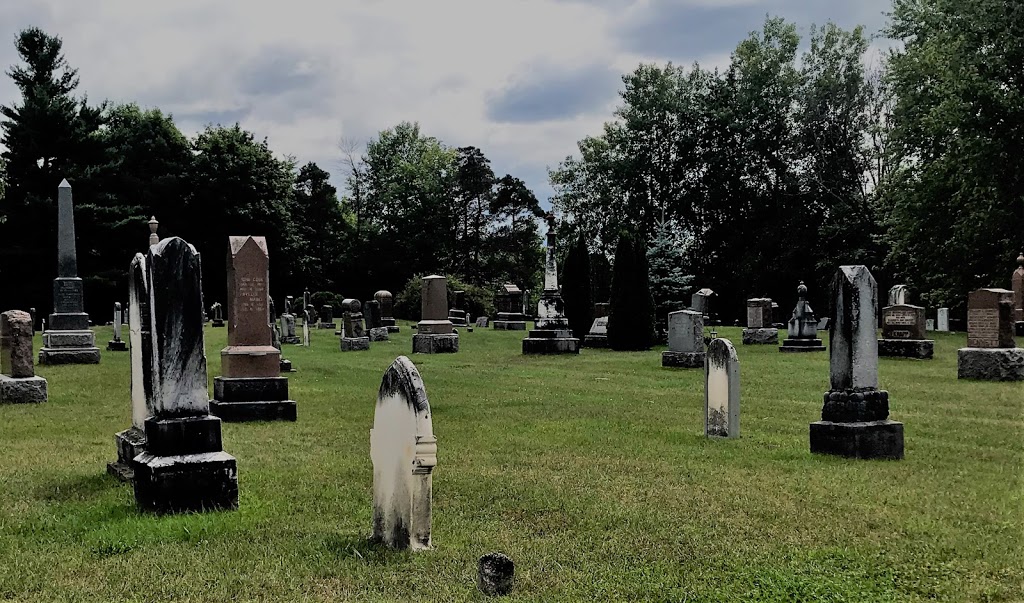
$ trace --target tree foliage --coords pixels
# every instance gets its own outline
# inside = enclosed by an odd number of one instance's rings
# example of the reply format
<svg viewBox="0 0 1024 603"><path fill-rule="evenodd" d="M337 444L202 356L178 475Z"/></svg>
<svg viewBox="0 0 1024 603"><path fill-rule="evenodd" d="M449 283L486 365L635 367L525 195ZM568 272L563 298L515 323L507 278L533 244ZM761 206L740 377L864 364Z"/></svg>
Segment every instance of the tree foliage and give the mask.
<svg viewBox="0 0 1024 603"><path fill-rule="evenodd" d="M614 259L608 327L608 343L612 350L646 350L652 348L655 329L654 305L649 284L649 268L643 243L628 232L622 234L619 239Z"/></svg>
<svg viewBox="0 0 1024 603"><path fill-rule="evenodd" d="M594 303L592 297L592 290L590 260L590 254L587 243L584 237L580 236L569 250L563 265L563 274L561 286L565 315L573 332L573 336L582 340L589 331L594 319Z"/></svg>

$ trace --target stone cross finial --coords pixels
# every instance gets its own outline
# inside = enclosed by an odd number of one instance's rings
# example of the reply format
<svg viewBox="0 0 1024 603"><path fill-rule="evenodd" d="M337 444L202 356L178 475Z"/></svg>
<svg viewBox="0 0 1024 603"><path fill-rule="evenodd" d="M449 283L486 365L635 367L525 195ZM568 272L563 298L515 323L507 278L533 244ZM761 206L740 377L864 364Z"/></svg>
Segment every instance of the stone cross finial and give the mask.
<svg viewBox="0 0 1024 603"><path fill-rule="evenodd" d="M148 223L150 231L149 240L149 245L154 245L159 243L159 237L157 234L159 223L154 216L152 216Z"/></svg>

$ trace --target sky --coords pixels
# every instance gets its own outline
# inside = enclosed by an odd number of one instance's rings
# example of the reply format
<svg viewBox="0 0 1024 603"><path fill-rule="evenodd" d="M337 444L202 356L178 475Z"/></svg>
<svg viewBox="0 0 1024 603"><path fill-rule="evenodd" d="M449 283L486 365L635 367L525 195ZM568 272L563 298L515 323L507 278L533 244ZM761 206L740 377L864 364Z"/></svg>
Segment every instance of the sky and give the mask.
<svg viewBox="0 0 1024 603"><path fill-rule="evenodd" d="M509 173L524 180L544 203L552 193L546 171L576 152L576 141L599 132L617 105L622 76L642 63L724 66L736 44L770 15L786 17L806 36L811 26L831 20L848 29L861 23L870 34L884 27L891 0L416 0L401 2L390 0L176 0L170 3L132 0L0 0L0 64L6 69L18 61L13 40L22 28L34 25L62 38L68 63L79 70L80 90L92 101L132 102L171 113L181 131L190 136L210 124L239 125L267 141L278 156L293 155L301 164L312 160L329 172L340 189L343 182L340 141L363 145L380 131L403 121L418 121L422 132L453 146L480 146L498 176ZM20 98L9 77L0 76L0 105L16 104Z"/></svg>

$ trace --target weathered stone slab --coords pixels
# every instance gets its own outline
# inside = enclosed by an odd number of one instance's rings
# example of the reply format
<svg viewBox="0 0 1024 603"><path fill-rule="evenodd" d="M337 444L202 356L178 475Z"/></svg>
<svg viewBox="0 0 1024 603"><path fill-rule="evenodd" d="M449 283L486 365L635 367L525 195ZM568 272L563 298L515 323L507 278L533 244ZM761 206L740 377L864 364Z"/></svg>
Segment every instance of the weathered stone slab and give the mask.
<svg viewBox="0 0 1024 603"><path fill-rule="evenodd" d="M662 354L662 366L670 368L700 368L704 367L706 356L706 352L684 352L664 351Z"/></svg>
<svg viewBox="0 0 1024 603"><path fill-rule="evenodd" d="M755 298L747 300L747 329L757 329L768 328L772 326L773 319L772 314L772 300L769 298Z"/></svg>
<svg viewBox="0 0 1024 603"><path fill-rule="evenodd" d="M340 346L341 351L366 351L370 349L370 337L341 337Z"/></svg>
<svg viewBox="0 0 1024 603"><path fill-rule="evenodd" d="M18 378L0 374L0 404L12 404L41 403L47 401L48 396L47 383L46 379L38 376Z"/></svg>
<svg viewBox="0 0 1024 603"><path fill-rule="evenodd" d="M904 446L903 423L887 420L866 422L839 423L824 421L813 422L810 426L810 449L813 454L827 454L860 459L883 459L898 460L904 458Z"/></svg>
<svg viewBox="0 0 1024 603"><path fill-rule="evenodd" d="M413 353L455 353L459 350L458 334L454 332L452 322L448 319L447 280L444 276L433 275L423 278L422 283L422 292L421 309L422 319L417 325L417 333L413 337Z"/></svg>
<svg viewBox="0 0 1024 603"><path fill-rule="evenodd" d="M876 329L877 321L877 284L865 266L841 266L832 283L835 321L830 331L831 348L830 363L831 389L837 390L877 388L878 353Z"/></svg>
<svg viewBox="0 0 1024 603"><path fill-rule="evenodd" d="M741 336L743 345L778 345L778 328L748 328L743 330Z"/></svg>
<svg viewBox="0 0 1024 603"><path fill-rule="evenodd" d="M716 338L711 341L706 352L705 373L705 435L709 437L726 438L740 438L740 389L738 356L732 343L726 339Z"/></svg>
<svg viewBox="0 0 1024 603"><path fill-rule="evenodd" d="M432 548L431 530L432 518L432 472L437 463L437 440L433 433L430 407L422 380L416 368L408 358L400 356L384 374L377 400L373 427L370 432L370 451L374 470L373 487L373 541L395 549L424 550Z"/></svg>
<svg viewBox="0 0 1024 603"><path fill-rule="evenodd" d="M607 333L607 329L609 317L606 315L595 318L590 329L583 342L583 347L598 348L604 348L608 347Z"/></svg>
<svg viewBox="0 0 1024 603"><path fill-rule="evenodd" d="M33 360L33 337L32 316L26 312L17 310L12 310L0 313L0 373L13 378L30 378L35 376Z"/></svg>
<svg viewBox="0 0 1024 603"><path fill-rule="evenodd" d="M966 379L996 381L1019 381L1024 380L1024 348L968 348L958 349L958 379Z"/></svg>
<svg viewBox="0 0 1024 603"><path fill-rule="evenodd" d="M882 339L922 340L926 338L926 329L925 308L919 306L903 305L889 306L883 309L882 332Z"/></svg>
<svg viewBox="0 0 1024 603"><path fill-rule="evenodd" d="M375 327L368 330L368 336L371 342L389 341L389 333L387 327Z"/></svg>
<svg viewBox="0 0 1024 603"><path fill-rule="evenodd" d="M895 357L919 359L931 359L934 355L934 340L913 340L891 339L878 339L878 352L879 356L888 357Z"/></svg>
<svg viewBox="0 0 1024 603"><path fill-rule="evenodd" d="M936 330L940 332L950 332L949 319L949 308L937 308L937 323Z"/></svg>
<svg viewBox="0 0 1024 603"><path fill-rule="evenodd" d="M479 328L485 328L489 326L489 318L485 316L477 318L475 322L475 326Z"/></svg>
<svg viewBox="0 0 1024 603"><path fill-rule="evenodd" d="M459 351L459 337L457 333L451 333L447 334L417 334L413 336L413 352L430 354L441 353L455 353Z"/></svg>
<svg viewBox="0 0 1024 603"><path fill-rule="evenodd" d="M704 352L703 319L701 312L692 310L683 310L669 313L668 318L668 340L669 350L675 352L689 353Z"/></svg>
<svg viewBox="0 0 1024 603"><path fill-rule="evenodd" d="M1014 339L1013 312L1013 292L1005 289L987 288L971 292L968 297L968 306L967 327L969 348L1016 348Z"/></svg>

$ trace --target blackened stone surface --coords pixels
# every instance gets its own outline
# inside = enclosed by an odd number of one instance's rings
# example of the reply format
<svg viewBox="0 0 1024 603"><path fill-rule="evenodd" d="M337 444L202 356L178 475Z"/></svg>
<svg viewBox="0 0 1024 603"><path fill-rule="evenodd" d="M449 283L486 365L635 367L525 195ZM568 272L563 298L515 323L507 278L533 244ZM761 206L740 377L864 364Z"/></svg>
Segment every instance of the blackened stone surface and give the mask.
<svg viewBox="0 0 1024 603"><path fill-rule="evenodd" d="M532 331L531 337L527 338L522 341L522 348L523 354L579 354L580 342L579 338L565 337L533 337L538 331Z"/></svg>
<svg viewBox="0 0 1024 603"><path fill-rule="evenodd" d="M297 421L297 407L296 402L291 400L273 401L227 402L212 400L210 404L212 413L226 422L279 421Z"/></svg>
<svg viewBox="0 0 1024 603"><path fill-rule="evenodd" d="M747 345L778 345L778 329L774 328L747 328L742 331L742 344Z"/></svg>
<svg viewBox="0 0 1024 603"><path fill-rule="evenodd" d="M367 329L379 328L385 326L382 321L380 302L375 299L365 302L363 306L364 310L364 317Z"/></svg>
<svg viewBox="0 0 1024 603"><path fill-rule="evenodd" d="M368 333L369 339L374 342L385 341L389 341L389 333L387 327L376 327L368 329Z"/></svg>
<svg viewBox="0 0 1024 603"><path fill-rule="evenodd" d="M221 431L221 422L219 418L210 415L179 418L148 418L145 422L145 431L148 451L155 456L167 456L216 452L222 450Z"/></svg>
<svg viewBox="0 0 1024 603"><path fill-rule="evenodd" d="M370 337L341 337L340 346L341 351L366 351L370 349Z"/></svg>
<svg viewBox="0 0 1024 603"><path fill-rule="evenodd" d="M780 352L812 352L825 351L826 349L821 339L784 339L782 344L779 348Z"/></svg>
<svg viewBox="0 0 1024 603"><path fill-rule="evenodd" d="M495 320L491 329L496 330L514 330L523 331L527 330L527 325L525 321L513 321Z"/></svg>
<svg viewBox="0 0 1024 603"><path fill-rule="evenodd" d="M584 336L583 347L590 348L608 348L608 342L607 335L591 334Z"/></svg>
<svg viewBox="0 0 1024 603"><path fill-rule="evenodd" d="M872 389L865 390L851 390L829 391L824 394L822 420L832 422L853 422L878 421L886 419L889 415L888 392L884 390Z"/></svg>
<svg viewBox="0 0 1024 603"><path fill-rule="evenodd" d="M161 513L219 510L232 510L238 508L237 466L235 458L224 452L158 457L147 452L136 458L134 489L137 503L144 510Z"/></svg>
<svg viewBox="0 0 1024 603"><path fill-rule="evenodd" d="M289 395L288 379L283 377L237 378L218 377L214 378L214 399L223 402L240 402L274 400L287 400Z"/></svg>
<svg viewBox="0 0 1024 603"><path fill-rule="evenodd" d="M106 349L109 351L128 351L128 345L126 341L122 340L120 341L112 340L108 342Z"/></svg>
<svg viewBox="0 0 1024 603"><path fill-rule="evenodd" d="M501 553L490 553L481 557L478 562L478 588L487 596L503 596L511 593L514 585L514 563L512 559Z"/></svg>
<svg viewBox="0 0 1024 603"><path fill-rule="evenodd" d="M885 459L898 460L904 458L904 432L902 423L886 420L867 422L839 423L820 421L810 424L810 451L815 454L827 454L860 459Z"/></svg>
<svg viewBox="0 0 1024 603"><path fill-rule="evenodd" d="M884 357L897 357L919 359L929 359L933 358L934 352L934 340L902 340L878 339L878 355Z"/></svg>
<svg viewBox="0 0 1024 603"><path fill-rule="evenodd" d="M282 359L279 364L280 364L280 372L285 373L296 372L292 365L291 361L286 359Z"/></svg>
<svg viewBox="0 0 1024 603"><path fill-rule="evenodd" d="M662 366L673 368L704 368L706 356L706 352L684 352L664 351L662 354Z"/></svg>
<svg viewBox="0 0 1024 603"><path fill-rule="evenodd" d="M88 316L84 312L84 285L82 279L77 277L57 277L53 282L54 313L50 315L50 329L77 328L88 328ZM74 321L70 324L79 324L84 316L85 326L74 326L64 327L61 321ZM54 317L57 317L57 326L54 325Z"/></svg>
<svg viewBox="0 0 1024 603"><path fill-rule="evenodd" d="M1024 380L1024 348L960 348L958 352L958 379L967 379L995 381L1019 381Z"/></svg>
<svg viewBox="0 0 1024 603"><path fill-rule="evenodd" d="M42 403L48 399L47 380L38 376L22 378L15 378L0 374L0 404Z"/></svg>
<svg viewBox="0 0 1024 603"><path fill-rule="evenodd" d="M114 435L117 453L117 460L107 464L107 472L121 481L129 482L134 479L134 458L145 452L146 439L144 431L133 427L118 433Z"/></svg>
<svg viewBox="0 0 1024 603"><path fill-rule="evenodd" d="M417 334L413 336L413 353L424 353L428 354L443 353L455 353L459 351L459 337L457 333L449 333L447 334Z"/></svg>
<svg viewBox="0 0 1024 603"><path fill-rule="evenodd" d="M1019 337L1020 336L1024 336L1024 322L1019 321L1014 323L1014 330L1015 336Z"/></svg>
<svg viewBox="0 0 1024 603"><path fill-rule="evenodd" d="M100 352L98 348L82 348L60 349L42 348L39 353L39 364L46 365L79 364L98 364L100 361Z"/></svg>

